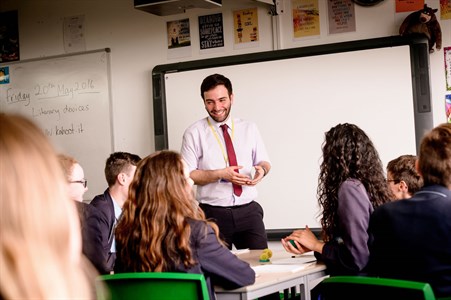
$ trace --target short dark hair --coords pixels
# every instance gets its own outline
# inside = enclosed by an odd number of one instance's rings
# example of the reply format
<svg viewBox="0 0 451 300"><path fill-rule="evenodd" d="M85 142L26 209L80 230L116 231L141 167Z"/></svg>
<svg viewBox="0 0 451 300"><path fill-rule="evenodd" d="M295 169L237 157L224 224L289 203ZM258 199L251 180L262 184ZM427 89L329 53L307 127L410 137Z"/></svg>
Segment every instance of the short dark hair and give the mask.
<svg viewBox="0 0 451 300"><path fill-rule="evenodd" d="M228 91L229 96L233 94L232 84L230 80L226 77L220 74L214 74L207 76L203 81L201 85L201 96L203 100L204 98L204 92L208 91L214 88L219 85L224 85L225 87Z"/></svg>
<svg viewBox="0 0 451 300"><path fill-rule="evenodd" d="M106 161L105 170L105 177L109 187L114 185L117 177L120 173L128 171L127 169L131 166L137 166L137 165L141 159L138 155L133 154L125 152L115 152L110 155Z"/></svg>
<svg viewBox="0 0 451 300"><path fill-rule="evenodd" d="M423 181L421 176L417 171L415 165L417 158L415 155L402 155L390 161L387 165L387 171L391 173L393 177L393 180L400 181L404 181L407 185L408 189L408 193L412 195L419 190L420 190L423 185Z"/></svg>

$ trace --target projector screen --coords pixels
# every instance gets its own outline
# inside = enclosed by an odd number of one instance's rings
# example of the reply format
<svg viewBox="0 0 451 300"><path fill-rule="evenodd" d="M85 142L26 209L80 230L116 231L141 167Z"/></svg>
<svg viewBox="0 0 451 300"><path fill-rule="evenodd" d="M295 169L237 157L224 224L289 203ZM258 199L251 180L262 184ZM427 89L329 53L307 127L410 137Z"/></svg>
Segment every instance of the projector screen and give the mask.
<svg viewBox="0 0 451 300"><path fill-rule="evenodd" d="M261 55L239 56L213 60L207 60L157 66L153 71L154 94L155 132L157 148L180 151L184 130L192 123L207 116L200 93L200 84L205 77L214 73L223 74L232 81L235 99L231 111L233 117L249 120L257 124L270 156L272 167L270 174L257 186L259 195L257 199L265 211L264 221L268 231L280 232L303 227L320 228L320 222L316 193L322 145L325 132L338 123L354 123L364 130L371 138L379 152L384 168L389 160L404 154L416 154L418 142L424 132L432 128L432 116L430 108L428 58L420 58L412 48L417 47L427 54L427 43L415 43L391 37L386 38L330 45L269 52Z"/></svg>

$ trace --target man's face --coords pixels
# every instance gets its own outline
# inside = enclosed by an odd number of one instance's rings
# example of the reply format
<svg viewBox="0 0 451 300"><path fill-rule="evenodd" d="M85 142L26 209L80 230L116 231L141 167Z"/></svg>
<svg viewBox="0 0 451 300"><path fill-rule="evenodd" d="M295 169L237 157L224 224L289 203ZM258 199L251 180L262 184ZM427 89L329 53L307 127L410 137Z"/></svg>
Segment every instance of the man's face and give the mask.
<svg viewBox="0 0 451 300"><path fill-rule="evenodd" d="M212 119L217 122L221 122L225 121L228 117L230 113L231 107L233 103L233 94L229 96L227 89L224 85L219 85L209 90L204 93L204 102L205 108Z"/></svg>

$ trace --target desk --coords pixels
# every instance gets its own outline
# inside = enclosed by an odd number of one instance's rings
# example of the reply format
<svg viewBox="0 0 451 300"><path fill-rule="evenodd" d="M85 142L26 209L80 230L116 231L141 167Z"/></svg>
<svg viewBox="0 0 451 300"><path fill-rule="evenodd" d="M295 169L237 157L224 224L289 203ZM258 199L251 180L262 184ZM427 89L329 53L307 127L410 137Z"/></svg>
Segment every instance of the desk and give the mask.
<svg viewBox="0 0 451 300"><path fill-rule="evenodd" d="M293 295L298 287L302 300L310 300L311 281L326 276L326 267L323 263L313 262L306 265L305 269L294 272L289 271L273 272L257 272L257 276L255 284L232 290L226 290L217 286L215 288L216 295L218 300L235 300L233 299L248 300L253 299L278 292L284 291L287 296L289 290ZM274 252L270 262L264 263L259 262L259 256L263 250L252 250L249 252L237 255L241 259L249 263L252 267L271 264L274 261L290 258L291 254L282 249Z"/></svg>

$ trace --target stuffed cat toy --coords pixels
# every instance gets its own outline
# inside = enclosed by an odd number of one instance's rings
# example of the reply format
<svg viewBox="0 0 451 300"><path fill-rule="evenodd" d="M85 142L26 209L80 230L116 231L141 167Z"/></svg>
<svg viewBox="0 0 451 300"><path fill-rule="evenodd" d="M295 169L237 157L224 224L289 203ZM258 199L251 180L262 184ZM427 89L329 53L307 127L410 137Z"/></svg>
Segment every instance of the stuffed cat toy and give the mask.
<svg viewBox="0 0 451 300"><path fill-rule="evenodd" d="M433 9L424 4L424 8L422 10L416 11L408 15L405 19L401 25L399 29L399 34L403 36L415 34L424 34L428 38L429 44L429 52L432 53L434 52L434 45L437 50L440 50L442 45L442 39L441 28L439 23L435 14L439 9Z"/></svg>

